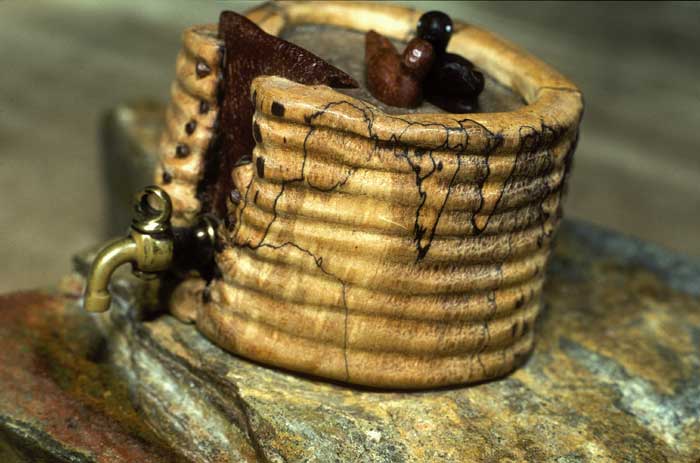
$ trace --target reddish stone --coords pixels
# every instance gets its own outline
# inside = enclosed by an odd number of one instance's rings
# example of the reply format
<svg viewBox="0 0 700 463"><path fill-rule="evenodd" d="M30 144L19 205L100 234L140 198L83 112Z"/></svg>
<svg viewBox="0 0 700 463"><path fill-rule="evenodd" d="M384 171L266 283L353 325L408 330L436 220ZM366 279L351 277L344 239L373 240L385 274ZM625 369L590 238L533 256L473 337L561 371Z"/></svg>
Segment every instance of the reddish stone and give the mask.
<svg viewBox="0 0 700 463"><path fill-rule="evenodd" d="M18 455L28 461L47 458L65 461L128 462L184 461L166 450L129 404L125 384L112 374L104 358L106 345L92 324L90 316L77 310L74 299L41 292L25 292L0 296L0 448L11 449L10 455Z"/></svg>

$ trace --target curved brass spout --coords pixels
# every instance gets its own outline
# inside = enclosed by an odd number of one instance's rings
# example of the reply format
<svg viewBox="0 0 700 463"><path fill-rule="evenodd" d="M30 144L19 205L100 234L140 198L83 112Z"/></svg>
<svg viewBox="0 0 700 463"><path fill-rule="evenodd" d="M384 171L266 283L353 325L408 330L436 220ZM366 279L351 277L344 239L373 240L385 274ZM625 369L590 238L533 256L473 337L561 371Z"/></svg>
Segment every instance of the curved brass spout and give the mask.
<svg viewBox="0 0 700 463"><path fill-rule="evenodd" d="M84 305L85 309L91 312L103 312L109 309L111 302L111 296L108 290L108 285L112 275L116 268L127 262L136 262L136 244L132 238L123 238L121 239L115 239L102 248L93 261L85 292Z"/></svg>
<svg viewBox="0 0 700 463"><path fill-rule="evenodd" d="M93 262L88 276L84 299L84 308L91 312L104 312L110 308L111 298L108 289L109 281L116 268L125 263L131 262L136 275L143 278L153 278L155 272L166 270L170 265L173 259L174 240L170 226L170 219L172 207L169 196L159 187L153 186L145 188L135 199L135 213L129 236L109 242L99 252Z"/></svg>

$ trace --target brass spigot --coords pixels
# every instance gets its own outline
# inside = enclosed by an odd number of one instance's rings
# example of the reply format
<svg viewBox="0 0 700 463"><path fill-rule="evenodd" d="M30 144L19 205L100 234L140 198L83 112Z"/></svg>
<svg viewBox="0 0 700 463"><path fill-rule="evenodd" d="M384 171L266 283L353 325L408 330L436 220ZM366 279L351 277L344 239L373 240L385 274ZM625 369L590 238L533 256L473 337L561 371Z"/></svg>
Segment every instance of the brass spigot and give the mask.
<svg viewBox="0 0 700 463"><path fill-rule="evenodd" d="M153 279L161 272L169 268L173 260L174 241L170 221L172 209L171 201L167 193L157 186L148 186L136 196L134 206L134 215L129 236L109 242L99 251L92 263L87 282L84 299L84 308L91 312L103 312L109 309L111 302L108 286L113 273L120 266L128 262L132 263L134 275L144 279Z"/></svg>

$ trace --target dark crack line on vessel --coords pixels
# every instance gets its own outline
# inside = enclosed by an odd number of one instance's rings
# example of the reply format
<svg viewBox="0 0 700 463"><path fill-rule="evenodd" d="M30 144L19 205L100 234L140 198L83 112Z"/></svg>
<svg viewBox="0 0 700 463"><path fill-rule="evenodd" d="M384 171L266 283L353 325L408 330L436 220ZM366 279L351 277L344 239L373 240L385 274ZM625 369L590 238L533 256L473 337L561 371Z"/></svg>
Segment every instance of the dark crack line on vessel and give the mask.
<svg viewBox="0 0 700 463"><path fill-rule="evenodd" d="M326 193L331 192L345 185L356 169L350 169L343 180L328 188L323 188L311 183L306 176L306 165L308 154L308 141L317 128L312 123L334 107L344 105L359 111L367 126L367 138L374 142L375 152L383 145L389 144L393 146L395 156L404 158L416 175L416 184L421 201L416 211L414 227L414 240L416 244L417 255L416 263L426 256L432 243L436 229L450 196L455 181L462 166L462 158L469 146L470 133L464 124L469 123L481 129L488 140L481 155L486 157L486 174L479 186L480 205L472 217L473 225L477 212L484 206L483 187L490 173L489 158L504 141L504 134L491 132L482 124L468 118L455 120L459 127L452 127L439 123L426 123L411 121L395 115L387 115L385 117L403 122L406 126L398 133L392 133L388 139L382 139L374 130L375 109L366 102L360 102L365 108L346 100L341 100L328 103L321 109L304 118L309 128L303 143L303 158L299 177L283 181L272 205L272 219L268 224L257 246L250 243L238 244L233 240L234 246L249 248L253 250L262 247L278 250L287 246L291 246L311 257L319 270L339 283L342 289L342 300L344 311L344 330L343 348L346 378L349 382L349 369L347 356L348 340L348 325L349 309L347 303L347 283L324 267L323 256L317 256L309 250L291 241L277 245L266 242L271 228L278 218L277 208L279 201L285 191L287 184L306 181L309 188ZM444 199L437 213L425 245L420 244L427 231L419 224L421 211L427 200L427 193L422 188L422 183L436 171L434 152L442 149L453 152L456 156L457 166L447 187ZM445 131L445 141L438 146L426 147L432 163L432 169L423 177L410 157L406 143L401 140L412 126L431 127L438 127ZM484 337L476 359L485 371L481 356L490 341L489 322L496 313L495 294L489 294L489 302L492 307L491 314L484 323ZM464 142L450 147L450 138L454 133L463 136ZM244 206L240 212L240 219L237 229L242 223ZM246 190L246 204L251 186L253 179ZM502 275L501 263L497 271ZM533 128L539 139L541 134ZM396 154L402 147L405 152ZM510 175L515 169L517 157ZM490 215L497 209L497 203ZM558 136L557 130L552 131ZM504 192L498 199L499 203ZM473 228L478 233L478 227Z"/></svg>

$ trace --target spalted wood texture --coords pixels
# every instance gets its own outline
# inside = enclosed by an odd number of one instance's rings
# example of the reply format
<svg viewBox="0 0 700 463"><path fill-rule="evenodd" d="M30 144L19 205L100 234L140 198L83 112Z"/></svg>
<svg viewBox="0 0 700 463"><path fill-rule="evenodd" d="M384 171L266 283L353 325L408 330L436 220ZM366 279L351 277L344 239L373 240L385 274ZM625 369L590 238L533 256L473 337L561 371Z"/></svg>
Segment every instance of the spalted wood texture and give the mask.
<svg viewBox="0 0 700 463"><path fill-rule="evenodd" d="M212 180L203 187L209 191L206 199L208 208L220 216L226 214L226 204L233 187L231 170L245 159L249 161L255 142L253 135L253 113L255 108L251 101L251 84L254 78L260 75L276 75L309 85L326 85L343 88L355 88L359 85L353 78L303 48L265 32L246 17L232 12L222 12L219 21L219 36L223 39L226 54L222 88L220 123L220 151L213 150L207 155L206 162L208 166L205 177L211 176Z"/></svg>
<svg viewBox="0 0 700 463"><path fill-rule="evenodd" d="M139 322L138 281L125 270L114 283L116 301L109 313L91 316L81 309L79 279L66 280L59 295L34 293L0 297L0 460L39 461L178 461L163 446L193 462L298 462L447 463L492 461L541 462L697 462L700 457L700 373L700 266L659 249L582 223L564 222L556 244L544 293L545 310L538 319L536 349L523 368L501 380L471 386L422 392L377 391L330 383L274 369L233 356L204 339L195 328L166 315Z"/></svg>
<svg viewBox="0 0 700 463"><path fill-rule="evenodd" d="M506 112L465 114L426 113L390 114L367 102L323 86L308 86L270 75L254 80L253 162L230 172L243 200L228 203L231 228L219 230L226 245L216 258L223 277L212 282L203 299L175 298L173 311L182 315L183 304L204 334L227 350L269 364L342 381L379 387L422 388L479 381L503 375L521 363L531 350L550 244L559 222L561 196L575 146L583 101L575 86L551 68L513 46L476 27L457 24L450 49L465 56L503 85L511 88L527 103ZM420 13L402 8L341 3L317 5L293 2L266 6L248 15L273 34L295 24L320 23L360 30L375 29L396 40L410 37ZM176 206L192 199L177 197L175 211L183 218L190 212Z"/></svg>
<svg viewBox="0 0 700 463"><path fill-rule="evenodd" d="M197 189L204 173L204 156L214 140L215 130L219 110L218 91L221 75L222 44L217 40L217 30L215 26L195 26L184 31L183 36L183 47L177 58L176 67L176 77L171 87L171 99L167 109L165 118L166 122L159 149L160 162L156 169L156 181L170 196L173 202L173 217L172 221L175 226L184 226L192 223L202 209Z"/></svg>

